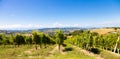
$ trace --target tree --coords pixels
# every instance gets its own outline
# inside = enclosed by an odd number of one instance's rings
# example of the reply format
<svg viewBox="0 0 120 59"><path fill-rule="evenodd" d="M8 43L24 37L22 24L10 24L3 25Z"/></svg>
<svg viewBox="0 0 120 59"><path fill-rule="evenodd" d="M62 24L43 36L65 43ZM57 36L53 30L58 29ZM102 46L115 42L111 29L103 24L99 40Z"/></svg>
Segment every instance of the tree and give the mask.
<svg viewBox="0 0 120 59"><path fill-rule="evenodd" d="M62 31L61 30L57 30L56 33L56 43L58 44L58 48L60 52L60 47L63 43L66 38L65 37Z"/></svg>
<svg viewBox="0 0 120 59"><path fill-rule="evenodd" d="M39 32L35 30L32 32L33 36L33 40L36 45L35 47L37 51L37 44L41 45L40 46L41 49L42 47L42 42L41 33L39 33Z"/></svg>
<svg viewBox="0 0 120 59"><path fill-rule="evenodd" d="M26 44L30 45L34 42L33 41L31 36L28 36L24 39L26 40Z"/></svg>
<svg viewBox="0 0 120 59"><path fill-rule="evenodd" d="M3 39L3 44L6 45L11 43L10 38L10 36L6 36L4 40Z"/></svg>
<svg viewBox="0 0 120 59"><path fill-rule="evenodd" d="M118 28L116 27L114 29L116 32Z"/></svg>
<svg viewBox="0 0 120 59"><path fill-rule="evenodd" d="M0 36L0 45L3 44L4 37L1 33Z"/></svg>
<svg viewBox="0 0 120 59"><path fill-rule="evenodd" d="M24 44L25 44L25 41L24 36L20 35L22 34L18 34L16 35L14 40L15 44L17 44L19 48L19 45Z"/></svg>
<svg viewBox="0 0 120 59"><path fill-rule="evenodd" d="M42 35L41 33L42 37L42 41L46 49L46 44L50 44L51 42L50 37L47 35L43 33Z"/></svg>

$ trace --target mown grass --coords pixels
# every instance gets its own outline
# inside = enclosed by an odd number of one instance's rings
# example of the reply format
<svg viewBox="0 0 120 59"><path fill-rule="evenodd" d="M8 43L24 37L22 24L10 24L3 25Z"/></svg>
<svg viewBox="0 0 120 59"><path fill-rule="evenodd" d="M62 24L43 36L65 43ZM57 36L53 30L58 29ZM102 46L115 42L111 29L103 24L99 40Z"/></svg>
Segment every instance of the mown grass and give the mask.
<svg viewBox="0 0 120 59"><path fill-rule="evenodd" d="M45 59L48 55L49 57L49 53L55 46L54 44L53 46L49 46L46 48L35 50L34 50L30 53L23 53L22 56L31 58L38 59Z"/></svg>
<svg viewBox="0 0 120 59"><path fill-rule="evenodd" d="M31 49L33 47L22 46L15 48L11 45L8 45L4 47L2 46L0 46L0 59L13 59L17 58L18 54L19 55L24 51L28 49Z"/></svg>
<svg viewBox="0 0 120 59"><path fill-rule="evenodd" d="M53 50L53 48L57 45L50 45L46 48L35 50L34 46L29 46L23 45L19 47L15 47L17 48L13 47L15 46L9 45L7 46L3 47L5 46L0 46L0 59L95 59L95 57L91 56L89 56L85 54L84 53L79 51L80 50L76 50L76 48L74 48L69 45L66 46L65 49L66 47L65 54L61 54L59 51L55 51L51 56L49 52ZM120 59L120 55L117 55L112 53L108 51L102 50L100 54L100 56L104 58L105 59ZM25 53L25 51L31 51L31 53Z"/></svg>
<svg viewBox="0 0 120 59"><path fill-rule="evenodd" d="M67 49L65 54L58 53L60 52L56 52L52 55L54 56L52 56L47 59L94 59L96 58L86 55L83 53L77 50L72 47L70 47L69 45L66 47L68 50Z"/></svg>
<svg viewBox="0 0 120 59"><path fill-rule="evenodd" d="M51 55L53 56L50 56L49 52L53 50L52 49L57 45L52 45L47 47L47 48L35 50L34 46L26 46L22 45L24 46L16 47L16 48L12 46L5 46L7 47L0 46L0 59L94 59L96 58L92 57L85 55L85 54L74 49L69 46L66 47L67 50L66 51L65 50L66 54L62 54L57 51L53 52L55 53ZM29 51L30 49L31 53L25 53L25 51Z"/></svg>
<svg viewBox="0 0 120 59"><path fill-rule="evenodd" d="M118 55L109 51L106 51L105 50L101 51L101 55L100 53L101 57L103 57L105 59L120 59L120 55Z"/></svg>
<svg viewBox="0 0 120 59"><path fill-rule="evenodd" d="M55 53L54 56L47 58L50 59L96 59L93 57L91 57L83 54L83 53L75 51L71 51L71 52L66 53L68 54L63 55L58 52Z"/></svg>
<svg viewBox="0 0 120 59"><path fill-rule="evenodd" d="M7 47L0 46L0 59L44 59L44 56L45 58L48 54L48 52L54 48L54 45L50 46L49 46L46 48L35 50L34 46L30 46L22 45L24 46L16 47L16 48L12 46L11 47L9 46L5 46ZM29 51L30 49L31 53L25 53L25 51ZM32 51L31 52L31 50L32 50Z"/></svg>

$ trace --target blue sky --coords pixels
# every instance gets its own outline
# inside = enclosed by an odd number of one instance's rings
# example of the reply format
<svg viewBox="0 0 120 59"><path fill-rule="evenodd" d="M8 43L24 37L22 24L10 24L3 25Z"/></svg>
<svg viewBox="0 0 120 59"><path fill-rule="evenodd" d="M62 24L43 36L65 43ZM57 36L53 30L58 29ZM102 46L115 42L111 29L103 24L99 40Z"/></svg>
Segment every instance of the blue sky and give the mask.
<svg viewBox="0 0 120 59"><path fill-rule="evenodd" d="M37 28L54 27L98 27L115 26L120 26L120 1L118 0L0 0L0 29L30 29Z"/></svg>

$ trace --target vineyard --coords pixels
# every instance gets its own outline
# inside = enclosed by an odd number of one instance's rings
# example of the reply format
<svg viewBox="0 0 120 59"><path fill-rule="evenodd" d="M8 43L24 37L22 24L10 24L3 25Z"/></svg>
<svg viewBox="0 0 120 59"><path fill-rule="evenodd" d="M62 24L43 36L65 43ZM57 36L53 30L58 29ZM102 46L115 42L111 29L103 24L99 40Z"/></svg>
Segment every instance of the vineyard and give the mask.
<svg viewBox="0 0 120 59"><path fill-rule="evenodd" d="M4 34L0 34L0 59L32 59L30 58L39 59L72 59L105 59L120 59L120 33L119 31L109 32L105 34L102 34L102 35L96 32L93 32L89 30L78 30L68 33L70 34L66 34L61 30L57 30L55 31L51 34L46 33L35 30L34 30L30 33L20 33Z"/></svg>
<svg viewBox="0 0 120 59"><path fill-rule="evenodd" d="M120 0L0 0L0 59L120 59Z"/></svg>

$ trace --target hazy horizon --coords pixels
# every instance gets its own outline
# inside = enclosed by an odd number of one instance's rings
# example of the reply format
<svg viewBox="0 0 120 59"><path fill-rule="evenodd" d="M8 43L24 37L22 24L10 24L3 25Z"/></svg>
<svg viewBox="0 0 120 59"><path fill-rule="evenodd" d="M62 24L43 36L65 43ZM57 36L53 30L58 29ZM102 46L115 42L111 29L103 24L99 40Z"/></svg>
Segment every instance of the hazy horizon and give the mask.
<svg viewBox="0 0 120 59"><path fill-rule="evenodd" d="M20 29L18 30L28 29L45 28L63 27L119 27L120 25L120 1L116 0L0 0L0 29L13 30Z"/></svg>

